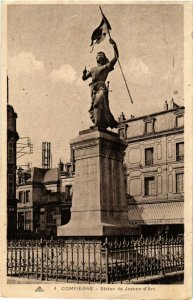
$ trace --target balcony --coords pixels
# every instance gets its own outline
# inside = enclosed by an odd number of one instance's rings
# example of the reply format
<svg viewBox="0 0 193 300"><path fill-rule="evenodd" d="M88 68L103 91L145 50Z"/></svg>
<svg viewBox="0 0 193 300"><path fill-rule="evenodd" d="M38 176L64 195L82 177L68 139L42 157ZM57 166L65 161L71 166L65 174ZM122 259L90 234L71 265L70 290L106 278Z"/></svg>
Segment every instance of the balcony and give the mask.
<svg viewBox="0 0 193 300"><path fill-rule="evenodd" d="M153 163L153 159L146 159L145 162L145 166L153 166L154 162Z"/></svg>
<svg viewBox="0 0 193 300"><path fill-rule="evenodd" d="M176 155L176 161L184 161L184 154L180 154L182 155Z"/></svg>

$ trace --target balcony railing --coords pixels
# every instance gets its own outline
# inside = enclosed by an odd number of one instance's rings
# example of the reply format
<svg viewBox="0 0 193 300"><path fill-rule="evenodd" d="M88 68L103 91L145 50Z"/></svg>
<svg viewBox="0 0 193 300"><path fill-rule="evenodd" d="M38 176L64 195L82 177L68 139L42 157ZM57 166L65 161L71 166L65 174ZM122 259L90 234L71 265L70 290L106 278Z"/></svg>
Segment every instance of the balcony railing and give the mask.
<svg viewBox="0 0 193 300"><path fill-rule="evenodd" d="M146 159L145 162L145 166L153 166L154 162L153 163L153 159Z"/></svg>
<svg viewBox="0 0 193 300"><path fill-rule="evenodd" d="M184 161L184 154L180 155L176 155L176 161Z"/></svg>

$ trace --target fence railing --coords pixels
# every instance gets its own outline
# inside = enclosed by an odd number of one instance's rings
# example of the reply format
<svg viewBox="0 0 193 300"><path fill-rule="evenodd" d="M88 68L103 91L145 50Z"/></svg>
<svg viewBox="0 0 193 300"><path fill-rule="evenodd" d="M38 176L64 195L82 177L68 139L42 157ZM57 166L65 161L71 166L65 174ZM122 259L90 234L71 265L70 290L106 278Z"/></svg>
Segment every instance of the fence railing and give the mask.
<svg viewBox="0 0 193 300"><path fill-rule="evenodd" d="M8 241L7 262L7 272L8 276L14 276L32 278L43 280L48 280L52 279L69 282L74 281L78 283L106 283L121 282L125 280L137 279L141 278L183 270L184 266L184 243L182 235L181 237L159 238L144 237L127 239L113 239L109 240L106 238L104 242L97 240L66 240L62 239L46 240L29 240L31 241L20 240Z"/></svg>

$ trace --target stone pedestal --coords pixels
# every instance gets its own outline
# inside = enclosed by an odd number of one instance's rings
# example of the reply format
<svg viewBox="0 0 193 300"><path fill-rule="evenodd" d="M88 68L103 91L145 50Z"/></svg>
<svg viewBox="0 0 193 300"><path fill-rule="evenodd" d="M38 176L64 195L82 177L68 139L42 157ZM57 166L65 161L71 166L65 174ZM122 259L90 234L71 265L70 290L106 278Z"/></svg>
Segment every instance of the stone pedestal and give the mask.
<svg viewBox="0 0 193 300"><path fill-rule="evenodd" d="M96 236L131 235L139 233L139 228L128 224L128 212L123 171L123 164L124 152L128 144L120 139L117 134L110 132L102 132L96 130L88 130L80 133L79 137L71 141L71 145L74 149L75 161L75 178L71 214L71 220L67 225L59 226L57 232L58 236Z"/></svg>

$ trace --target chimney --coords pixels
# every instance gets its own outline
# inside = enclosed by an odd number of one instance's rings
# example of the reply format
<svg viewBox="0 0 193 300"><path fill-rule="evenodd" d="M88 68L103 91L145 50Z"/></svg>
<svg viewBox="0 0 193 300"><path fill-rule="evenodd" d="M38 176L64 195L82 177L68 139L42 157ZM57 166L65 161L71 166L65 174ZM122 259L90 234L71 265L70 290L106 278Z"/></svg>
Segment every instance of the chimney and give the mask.
<svg viewBox="0 0 193 300"><path fill-rule="evenodd" d="M164 105L164 110L167 111L168 109L168 104L166 99Z"/></svg>
<svg viewBox="0 0 193 300"><path fill-rule="evenodd" d="M118 122L122 122L126 120L124 113L122 112L119 118L118 117Z"/></svg>
<svg viewBox="0 0 193 300"><path fill-rule="evenodd" d="M61 160L61 158L58 165L59 171L59 172L63 172L64 170L64 164Z"/></svg>
<svg viewBox="0 0 193 300"><path fill-rule="evenodd" d="M175 103L173 97L170 103L170 109L175 109L179 107L180 106Z"/></svg>
<svg viewBox="0 0 193 300"><path fill-rule="evenodd" d="M23 177L25 184L26 182L30 177L31 179L31 172L27 171L24 171L23 173Z"/></svg>
<svg viewBox="0 0 193 300"><path fill-rule="evenodd" d="M174 101L172 97L172 100L170 102L170 109L174 109Z"/></svg>
<svg viewBox="0 0 193 300"><path fill-rule="evenodd" d="M18 183L21 184L23 180L23 170L20 166L18 169L17 176L18 174Z"/></svg>

